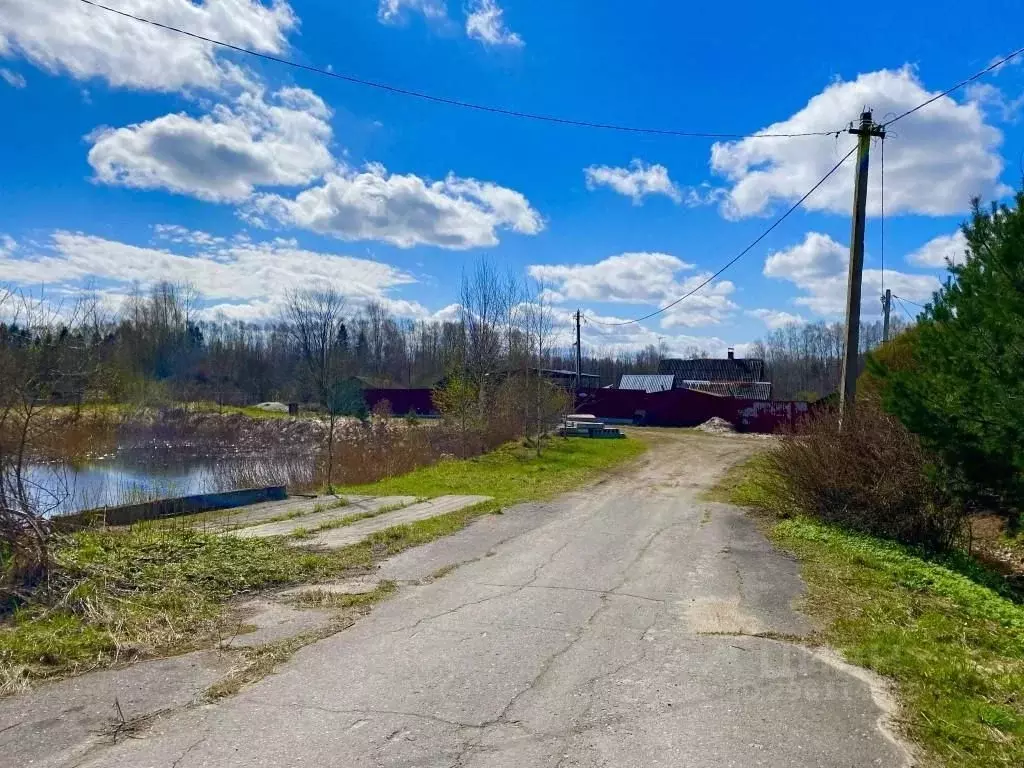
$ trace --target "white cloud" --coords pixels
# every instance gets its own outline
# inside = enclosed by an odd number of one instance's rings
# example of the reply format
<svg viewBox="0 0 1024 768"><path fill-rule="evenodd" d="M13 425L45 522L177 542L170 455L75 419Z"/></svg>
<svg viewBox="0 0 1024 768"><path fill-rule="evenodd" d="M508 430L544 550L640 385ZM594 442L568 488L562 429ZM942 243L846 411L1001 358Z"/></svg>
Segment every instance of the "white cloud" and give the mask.
<svg viewBox="0 0 1024 768"><path fill-rule="evenodd" d="M0 79L4 80L10 86L17 89L24 89L27 85L27 79L21 74L5 68L0 68Z"/></svg>
<svg viewBox="0 0 1024 768"><path fill-rule="evenodd" d="M467 9L466 32L469 38L478 40L486 45L502 45L516 47L521 47L525 44L520 35L509 30L503 19L504 10L498 6L495 0L474 0Z"/></svg>
<svg viewBox="0 0 1024 768"><path fill-rule="evenodd" d="M238 68L222 59L213 45L157 28L72 0L4 0L0 21L0 56L21 57L52 73L66 73L78 79L102 78L114 86L173 92L193 87L214 88L243 77ZM285 35L297 26L298 20L286 0L274 0L268 4L255 0L117 0L116 8L217 40L269 54L282 54L287 46Z"/></svg>
<svg viewBox="0 0 1024 768"><path fill-rule="evenodd" d="M91 282L98 282L106 293L123 295L136 283L144 287L164 280L194 284L207 302L208 315L219 310L232 317L248 318L274 315L288 290L334 286L356 307L373 299L406 316L425 316L430 313L421 305L389 296L390 290L416 281L411 275L384 263L349 256L301 249L293 239L253 242L241 236L224 243L222 238L181 228L189 237L181 252L137 246L77 232L55 231L46 247L32 251L23 246L16 255L5 247L0 253L0 280L27 287L43 284L77 290ZM198 248L196 242L210 244Z"/></svg>
<svg viewBox="0 0 1024 768"><path fill-rule="evenodd" d="M612 256L594 264L579 264L533 265L527 268L529 275L551 287L565 298L574 300L643 303L659 302L671 293L678 272L692 270L693 266L669 254L638 252Z"/></svg>
<svg viewBox="0 0 1024 768"><path fill-rule="evenodd" d="M966 258L967 244L966 238L962 231L959 230L950 235L941 235L934 238L907 256L908 263L924 267L943 268L947 267L947 260L951 259L954 264L963 264Z"/></svg>
<svg viewBox="0 0 1024 768"><path fill-rule="evenodd" d="M1000 88L989 83L978 82L970 84L964 91L968 100L977 104L983 109L987 110L999 119L1008 122L1014 122L1019 118L1024 105L1024 93L1015 98L1008 97Z"/></svg>
<svg viewBox="0 0 1024 768"><path fill-rule="evenodd" d="M682 193L675 183L671 181L667 168L659 164L649 165L638 159L633 159L628 168L594 165L584 169L587 188L593 190L601 186L607 186L619 194L630 197L635 205L641 204L645 196L659 194L665 195L677 203L683 202Z"/></svg>
<svg viewBox="0 0 1024 768"><path fill-rule="evenodd" d="M258 220L267 215L286 225L299 227L347 240L379 240L404 248L422 244L457 250L497 245L499 229L508 229L533 236L544 229L543 219L522 194L496 184L448 175L444 181L429 182L413 174L390 174L381 164L371 164L361 171L340 168L328 174L322 185L301 192L293 199L275 195L259 195L248 210L248 215Z"/></svg>
<svg viewBox="0 0 1024 768"><path fill-rule="evenodd" d="M688 207L692 208L707 205L712 205L721 203L728 195L728 189L721 187L716 187L707 182L704 182L695 187L683 187L683 201Z"/></svg>
<svg viewBox="0 0 1024 768"><path fill-rule="evenodd" d="M267 99L259 91L244 91L231 106L216 104L210 113L197 118L183 113L169 114L147 122L116 129L102 129L88 137L94 142L88 156L98 182L145 189L159 188L212 201L242 201L251 195L256 186L299 186L311 182L333 167L334 160L328 147L332 135L329 109L315 93L302 88L283 88Z"/></svg>
<svg viewBox="0 0 1024 768"><path fill-rule="evenodd" d="M158 239L177 244L187 244L202 248L208 248L226 244L227 238L214 236L206 232L194 230L178 225L157 224L153 227L155 235Z"/></svg>
<svg viewBox="0 0 1024 768"><path fill-rule="evenodd" d="M595 264L532 265L528 269L529 275L548 286L554 295L562 300L611 302L641 304L667 304L694 289L709 277L711 273L702 273L679 279L678 272L692 270L693 266L669 254L637 252L609 257ZM736 289L730 281L721 281L710 285L659 316L662 328L703 326L720 322L737 308L729 297Z"/></svg>
<svg viewBox="0 0 1024 768"><path fill-rule="evenodd" d="M804 323L804 318L800 315L778 310L762 308L748 311L747 314L762 320L767 328L774 330L795 324Z"/></svg>
<svg viewBox="0 0 1024 768"><path fill-rule="evenodd" d="M457 303L453 303L446 306L431 315L429 319L440 322L456 322L460 319L462 309L461 305Z"/></svg>
<svg viewBox="0 0 1024 768"><path fill-rule="evenodd" d="M9 235L4 234L0 236L0 259L9 257L11 255L17 250L18 246L15 240Z"/></svg>
<svg viewBox="0 0 1024 768"><path fill-rule="evenodd" d="M885 203L887 213L952 214L967 210L972 196L990 197L1004 195L1009 190L998 181L1004 164L998 150L1003 138L1000 131L988 124L977 103L960 104L945 96L894 126L885 148ZM732 186L722 208L726 216L741 217L766 213L774 203L797 200L829 170L853 142L854 137L842 134L838 143L829 137L761 138L714 144L711 155L712 169L727 178ZM765 133L791 133L835 130L856 119L865 105L873 108L876 120L905 111L935 95L924 88L910 66L899 70L884 70L859 75L855 81L835 81L789 119L766 127ZM851 204L854 173L849 163L804 203L808 209L847 214ZM879 214L879 152L873 152L867 211L872 215Z"/></svg>
<svg viewBox="0 0 1024 768"><path fill-rule="evenodd" d="M444 0L379 0L378 9L378 19L383 23L395 23L402 19L404 11L419 12L429 19L442 19L447 17L447 8Z"/></svg>
<svg viewBox="0 0 1024 768"><path fill-rule="evenodd" d="M827 235L815 232L808 232L803 243L787 249L770 254L765 262L764 275L771 277L781 277L800 284L837 275L845 274L849 257L848 248L839 244Z"/></svg>
<svg viewBox="0 0 1024 768"><path fill-rule="evenodd" d="M844 313L847 292L849 255L848 246L840 244L827 235L810 231L801 244L768 255L763 272L769 277L787 280L802 290L805 294L795 299L796 304L807 307L812 313L829 316ZM941 286L939 280L931 275L919 275L887 270L864 269L862 285L862 314L874 316L880 311L879 299L884 285L898 295L913 301L923 303L931 298L931 294Z"/></svg>
<svg viewBox="0 0 1024 768"><path fill-rule="evenodd" d="M584 349L599 353L618 354L636 352L651 346L656 347L663 346L669 356L688 356L702 352L715 356L723 356L729 346L740 347L715 336L701 336L673 333L664 333L650 328L642 324L612 325L628 318L600 314L590 311L585 314L590 321L586 325L583 340ZM568 332L563 336L571 341L573 330L571 318L558 318L560 327L564 327Z"/></svg>

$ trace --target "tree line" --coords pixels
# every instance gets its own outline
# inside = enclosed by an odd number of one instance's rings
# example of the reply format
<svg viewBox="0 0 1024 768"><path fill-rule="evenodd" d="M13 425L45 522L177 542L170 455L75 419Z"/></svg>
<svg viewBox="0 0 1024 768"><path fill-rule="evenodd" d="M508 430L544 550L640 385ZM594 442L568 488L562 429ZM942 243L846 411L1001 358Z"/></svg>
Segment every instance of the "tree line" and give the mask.
<svg viewBox="0 0 1024 768"><path fill-rule="evenodd" d="M573 350L556 344L553 310L537 298L541 292L482 263L463 281L460 313L450 320L415 320L395 317L381 302L371 301L355 307L334 289L298 291L288 296L277 318L260 321L209 319L199 311L201 295L193 286L162 282L131 294L116 313L104 312L99 302L86 295L60 313L45 310L40 302L9 292L8 308L18 303L19 311L0 321L0 344L19 338L45 345L58 335L95 369L87 392L64 380L53 394L123 402L212 401L226 405L245 405L267 401L322 403L323 383L309 371L309 346L314 330L328 336L320 339L320 354L331 356L331 376L360 380L363 386L386 388L434 388L456 369L478 379L495 371L520 369L528 357L534 366L572 370L576 364ZM600 375L602 385L615 384L623 373L655 371L664 352L652 346L634 353L600 354L584 348L583 371ZM539 352L536 343L538 313L547 325Z"/></svg>

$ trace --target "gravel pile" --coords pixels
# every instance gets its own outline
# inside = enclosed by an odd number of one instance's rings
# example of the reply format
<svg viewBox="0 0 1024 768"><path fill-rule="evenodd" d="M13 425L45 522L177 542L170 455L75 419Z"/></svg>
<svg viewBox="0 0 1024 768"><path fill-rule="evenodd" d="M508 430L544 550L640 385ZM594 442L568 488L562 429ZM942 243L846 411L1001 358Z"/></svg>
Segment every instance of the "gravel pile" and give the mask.
<svg viewBox="0 0 1024 768"><path fill-rule="evenodd" d="M696 429L707 433L716 434L732 434L737 431L731 423L719 417L713 417L696 428Z"/></svg>

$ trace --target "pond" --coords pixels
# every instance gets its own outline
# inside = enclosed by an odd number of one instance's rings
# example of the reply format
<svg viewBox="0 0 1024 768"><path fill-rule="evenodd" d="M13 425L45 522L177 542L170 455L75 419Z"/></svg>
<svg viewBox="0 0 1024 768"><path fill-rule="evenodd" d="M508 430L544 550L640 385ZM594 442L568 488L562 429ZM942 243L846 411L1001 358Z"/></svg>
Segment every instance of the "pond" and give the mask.
<svg viewBox="0 0 1024 768"><path fill-rule="evenodd" d="M307 486L312 480L312 462L294 457L233 457L215 460L207 457L175 457L147 458L118 456L82 464L56 463L30 465L26 474L39 508L49 516L68 514L84 510L197 494L273 485Z"/></svg>

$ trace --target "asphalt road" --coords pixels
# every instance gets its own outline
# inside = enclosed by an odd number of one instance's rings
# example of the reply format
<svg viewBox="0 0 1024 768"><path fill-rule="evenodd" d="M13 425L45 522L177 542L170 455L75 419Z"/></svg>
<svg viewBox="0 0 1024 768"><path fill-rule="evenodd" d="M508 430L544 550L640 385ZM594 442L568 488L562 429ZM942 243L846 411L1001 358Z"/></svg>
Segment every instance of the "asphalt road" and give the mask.
<svg viewBox="0 0 1024 768"><path fill-rule="evenodd" d="M699 495L729 463L751 449L747 438L666 435L637 468L552 503L525 505L479 522L458 534L405 553L384 565L382 576L428 583L407 585L352 628L302 650L276 673L224 701L160 719L143 738L126 740L85 763L96 768L363 767L688 766L900 766L909 759L885 727L885 695L866 676L795 640L812 628L790 605L802 592L797 565L773 549L739 509L700 501ZM459 563L459 568L431 581L438 568Z"/></svg>

